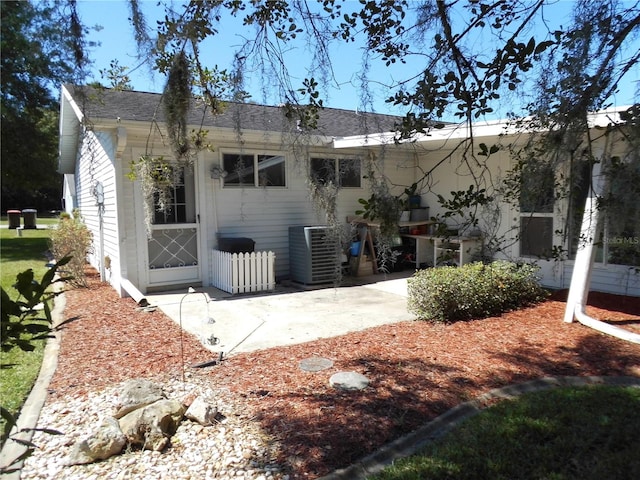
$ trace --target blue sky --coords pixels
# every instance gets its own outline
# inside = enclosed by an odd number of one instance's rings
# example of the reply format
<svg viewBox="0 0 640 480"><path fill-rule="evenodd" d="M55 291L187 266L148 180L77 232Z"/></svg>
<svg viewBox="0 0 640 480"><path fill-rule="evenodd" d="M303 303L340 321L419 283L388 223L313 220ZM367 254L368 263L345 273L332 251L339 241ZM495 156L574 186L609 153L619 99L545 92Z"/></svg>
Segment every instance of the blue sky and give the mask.
<svg viewBox="0 0 640 480"><path fill-rule="evenodd" d="M121 66L133 67L136 62L136 53L132 29L127 19L129 15L127 3L122 0L79 0L78 10L82 20L87 26L99 25L104 28L96 32L91 32L89 39L101 44L90 51L90 58L95 62L92 79L106 83L100 76L99 70L108 69L111 60L117 59ZM361 55L360 46L341 44L339 50L334 52L334 72L336 77L329 92L329 98L325 103L329 107L351 109L362 108L357 75L361 65ZM242 43L242 36L251 36L251 27L242 26L241 20L231 19L210 44L208 49L203 49L211 65L217 64L221 69L230 67L235 49ZM134 89L144 91L161 92L164 86L163 79L157 76L153 77L145 66L130 73ZM306 68L310 58L308 52L298 50L288 53L292 63L287 67L295 76L291 82L297 87L308 74ZM278 103L273 98L265 97L261 90L261 83L258 72L249 71L247 75L252 85L249 89L252 95L251 100L260 103ZM160 19L163 12L155 0L146 0L143 4L143 12L148 15L148 24L153 25L156 19ZM411 71L407 66L388 71L381 69L374 73L376 78L387 83ZM380 113L389 113L398 114L403 112L387 105L382 101L377 101L373 107ZM391 93L371 82L370 86L380 98L384 98Z"/></svg>
<svg viewBox="0 0 640 480"><path fill-rule="evenodd" d="M334 108L374 110L379 113L402 114L406 112L383 102L391 92L384 86L396 80L409 77L421 66L399 65L389 68L380 63L373 63L369 75L370 80L369 87L377 100L370 104L363 104L360 93L358 73L361 69L362 50L358 44L342 45L333 52L335 78L332 82L325 105ZM100 25L102 30L90 33L89 40L101 43L90 51L90 57L94 62L93 75L91 79L107 83L100 77L99 70L108 69L111 61L117 58L119 65L133 68L137 61L132 29L128 20L129 14L127 2L123 0L78 0L78 9L81 19L87 26ZM225 27L205 49L208 63L223 68L230 68L235 48L241 44L242 36L251 36L250 27L243 27L240 20L225 21ZM288 67L293 74L292 83L297 87L309 75L308 68L311 63L310 53L302 47L288 53ZM144 66L130 73L134 89L143 91L161 92L164 85L162 78L154 75ZM259 72L248 71L248 89L252 95L251 100L260 103L278 103L272 92L265 92ZM628 81L613 101L618 105L632 104L634 90L640 80L640 67L636 67L628 76ZM548 20L561 23L568 18L572 0L560 0L553 8ZM163 13L156 0L145 0L143 4L143 12L148 15L148 24L153 26ZM630 48L640 49L640 38Z"/></svg>

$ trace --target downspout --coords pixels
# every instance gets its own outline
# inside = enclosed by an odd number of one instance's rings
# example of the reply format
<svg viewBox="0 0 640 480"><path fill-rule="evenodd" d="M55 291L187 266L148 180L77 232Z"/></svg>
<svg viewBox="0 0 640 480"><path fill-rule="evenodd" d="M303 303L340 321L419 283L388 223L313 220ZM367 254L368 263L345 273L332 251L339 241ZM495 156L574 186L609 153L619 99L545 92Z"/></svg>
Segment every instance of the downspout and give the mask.
<svg viewBox="0 0 640 480"><path fill-rule="evenodd" d="M604 192L606 183L606 175L602 173L602 161L594 165L592 173L592 187L586 201L578 245L567 302L564 318L564 322L572 323L575 317L580 323L603 333L611 335L621 339L640 344L640 335L610 324L594 319L586 314L586 307L591 279L594 260L596 251L594 243L597 237L600 214L598 207L598 198Z"/></svg>
<svg viewBox="0 0 640 480"><path fill-rule="evenodd" d="M218 222L218 205L217 186L221 184L222 180L226 177L228 173L217 165L213 165L210 171L210 176L213 181L213 186L212 190L213 194L213 202L214 228L217 237L219 227Z"/></svg>
<svg viewBox="0 0 640 480"><path fill-rule="evenodd" d="M105 261L104 234L104 202L98 206L99 212L99 226L100 258L100 278L102 282L106 282Z"/></svg>
<svg viewBox="0 0 640 480"><path fill-rule="evenodd" d="M93 186L92 193L96 200L96 206L98 207L99 229L99 248L100 280L104 282L106 274L105 273L104 230L104 212L105 208L104 199L104 190L101 182L97 181Z"/></svg>
<svg viewBox="0 0 640 480"><path fill-rule="evenodd" d="M129 280L125 278L122 278L120 284L121 288L125 291L127 295L133 299L138 305L143 307L149 305L149 304L144 294Z"/></svg>

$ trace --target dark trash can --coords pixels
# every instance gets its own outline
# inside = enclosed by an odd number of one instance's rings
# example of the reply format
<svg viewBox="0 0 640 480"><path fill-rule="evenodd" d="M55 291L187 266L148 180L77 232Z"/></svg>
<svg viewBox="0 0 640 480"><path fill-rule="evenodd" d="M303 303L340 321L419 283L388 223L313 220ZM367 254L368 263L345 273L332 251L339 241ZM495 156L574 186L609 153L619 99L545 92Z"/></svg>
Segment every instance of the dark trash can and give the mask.
<svg viewBox="0 0 640 480"><path fill-rule="evenodd" d="M249 253L254 252L255 246L255 242L251 238L241 237L237 237L233 238L218 238L218 250L230 253Z"/></svg>
<svg viewBox="0 0 640 480"><path fill-rule="evenodd" d="M37 229L36 221L37 215L37 210L33 209L25 209L22 211L24 220L24 229Z"/></svg>
<svg viewBox="0 0 640 480"><path fill-rule="evenodd" d="M9 210L7 211L8 223L8 228L13 229L20 228L21 224L21 216L22 212L19 210Z"/></svg>

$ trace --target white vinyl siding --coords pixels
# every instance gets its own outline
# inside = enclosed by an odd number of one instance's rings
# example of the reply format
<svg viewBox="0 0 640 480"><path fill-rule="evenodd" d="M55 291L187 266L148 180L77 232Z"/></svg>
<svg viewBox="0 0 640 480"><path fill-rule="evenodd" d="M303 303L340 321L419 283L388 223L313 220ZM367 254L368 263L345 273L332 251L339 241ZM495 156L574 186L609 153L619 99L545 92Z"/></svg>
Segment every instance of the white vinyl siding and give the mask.
<svg viewBox="0 0 640 480"><path fill-rule="evenodd" d="M615 265L611 264L605 265L601 263L595 263L592 272L591 277L590 290L621 295L640 297L640 272L634 268L622 265ZM574 265L574 261L564 261L564 277L563 288L569 288L571 280Z"/></svg>
<svg viewBox="0 0 640 480"><path fill-rule="evenodd" d="M279 188L255 187L251 185L244 188L237 186L229 188L222 179L212 179L209 174L204 177L206 196L205 202L209 207L208 215L216 220L209 227L208 241L210 250L217 244L217 235L228 237L247 237L255 240L255 251L274 251L276 255L276 278L289 277L289 243L288 230L290 226L310 226L327 224L323 212L318 210L310 198L307 182L307 162L295 160L292 154L287 153L287 186ZM353 215L359 207L358 198L369 198L370 194L364 186L360 188L345 188L340 190L337 201L338 218L343 219L347 230L346 218ZM397 163L389 159L385 170L395 183L402 185L411 185L414 173L413 166L401 168L397 165L405 158L396 156ZM214 154L207 155L205 164L212 166L219 166L222 160ZM336 153L329 149L325 152L314 152L309 157L325 158ZM245 151L260 152L259 148L254 148L249 145ZM231 147L220 148L223 153L233 152ZM353 154L342 156L352 158Z"/></svg>
<svg viewBox="0 0 640 480"><path fill-rule="evenodd" d="M80 160L77 164L76 177L76 196L77 206L85 224L92 233L93 241L93 248L89 256L90 262L99 272L107 256L110 260L110 270L105 271L107 281L115 281L120 278L119 237L117 222L117 199L115 181L116 177L114 164L112 160L115 156L115 136L107 132L99 132L87 131L82 139ZM102 237L100 233L100 216L93 189L97 182L101 183L104 196L104 207L102 219Z"/></svg>

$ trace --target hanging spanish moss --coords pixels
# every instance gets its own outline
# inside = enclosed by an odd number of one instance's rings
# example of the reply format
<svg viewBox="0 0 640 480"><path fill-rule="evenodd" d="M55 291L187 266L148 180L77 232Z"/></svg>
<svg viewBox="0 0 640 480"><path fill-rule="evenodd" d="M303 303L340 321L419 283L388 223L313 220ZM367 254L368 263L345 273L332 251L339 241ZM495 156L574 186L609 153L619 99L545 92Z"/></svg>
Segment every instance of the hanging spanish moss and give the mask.
<svg viewBox="0 0 640 480"><path fill-rule="evenodd" d="M131 161L129 176L131 180L139 179L144 201L143 206L144 210L145 228L148 239L152 236L152 226L155 212L168 212L171 208L173 197L173 188L176 182L176 170L169 161L162 156L155 156L144 154L136 162Z"/></svg>
<svg viewBox="0 0 640 480"><path fill-rule="evenodd" d="M163 100L168 134L175 157L177 163L186 166L191 166L190 149L190 143L187 134L187 117L192 96L191 86L192 80L187 57L183 51L174 56L163 95Z"/></svg>

